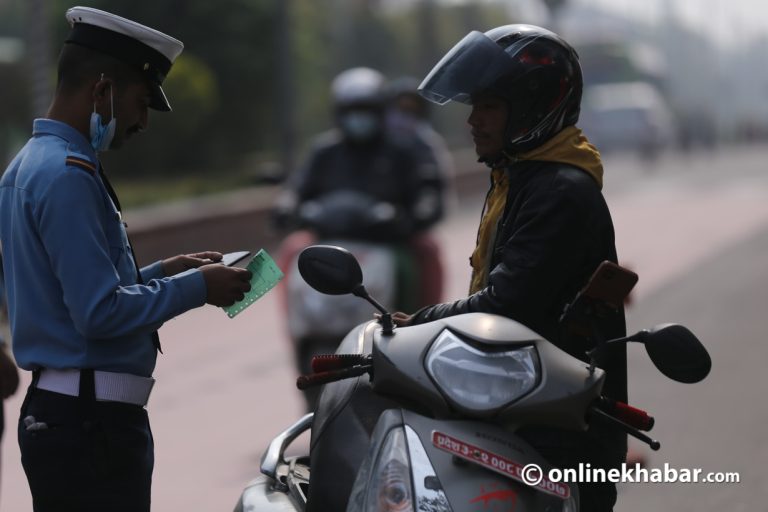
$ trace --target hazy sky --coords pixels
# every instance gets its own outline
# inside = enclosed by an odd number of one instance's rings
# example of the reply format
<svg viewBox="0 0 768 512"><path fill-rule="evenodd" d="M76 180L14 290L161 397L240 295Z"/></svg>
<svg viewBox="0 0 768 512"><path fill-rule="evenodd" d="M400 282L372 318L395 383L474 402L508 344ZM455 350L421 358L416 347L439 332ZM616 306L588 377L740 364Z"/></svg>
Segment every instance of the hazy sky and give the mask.
<svg viewBox="0 0 768 512"><path fill-rule="evenodd" d="M575 4L599 6L606 9L638 17L653 23L672 13L699 30L709 32L718 41L728 44L737 44L742 41L761 35L768 37L768 1L762 0L573 0Z"/></svg>

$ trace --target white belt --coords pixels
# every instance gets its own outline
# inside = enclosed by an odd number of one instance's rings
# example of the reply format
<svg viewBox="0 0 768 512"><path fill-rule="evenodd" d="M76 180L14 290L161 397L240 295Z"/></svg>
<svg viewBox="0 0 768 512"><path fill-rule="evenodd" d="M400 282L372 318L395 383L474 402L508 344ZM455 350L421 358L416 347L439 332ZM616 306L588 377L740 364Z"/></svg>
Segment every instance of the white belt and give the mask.
<svg viewBox="0 0 768 512"><path fill-rule="evenodd" d="M117 373L95 370L94 374L95 394L96 400L122 402L141 406L145 406L147 402L155 381L153 378L123 373ZM36 388L72 396L79 396L80 380L80 370L74 369L69 370L41 369Z"/></svg>

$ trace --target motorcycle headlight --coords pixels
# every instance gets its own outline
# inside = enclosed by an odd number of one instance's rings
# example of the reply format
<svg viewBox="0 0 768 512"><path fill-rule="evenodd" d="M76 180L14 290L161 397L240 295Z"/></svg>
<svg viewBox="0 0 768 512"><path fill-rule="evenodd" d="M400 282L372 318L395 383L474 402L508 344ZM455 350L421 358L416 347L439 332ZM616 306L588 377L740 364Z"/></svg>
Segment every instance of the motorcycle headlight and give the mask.
<svg viewBox="0 0 768 512"><path fill-rule="evenodd" d="M447 397L458 405L467 409L478 411L490 411L508 404L530 392L536 385L539 372L539 364L537 352L533 346L526 346L502 352L480 350L470 345L449 330L444 330L433 344L426 357L426 369L439 388Z"/></svg>

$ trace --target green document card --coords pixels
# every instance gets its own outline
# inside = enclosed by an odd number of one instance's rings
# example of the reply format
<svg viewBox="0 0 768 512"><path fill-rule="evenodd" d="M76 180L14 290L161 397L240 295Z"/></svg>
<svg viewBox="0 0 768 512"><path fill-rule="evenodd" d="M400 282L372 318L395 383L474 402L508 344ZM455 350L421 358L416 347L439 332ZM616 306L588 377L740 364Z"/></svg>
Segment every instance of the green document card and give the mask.
<svg viewBox="0 0 768 512"><path fill-rule="evenodd" d="M283 272L279 268L267 252L261 249L250 261L246 267L252 274L251 283L251 290L245 294L243 300L237 302L230 306L223 308L231 319L264 295L276 285L284 276Z"/></svg>

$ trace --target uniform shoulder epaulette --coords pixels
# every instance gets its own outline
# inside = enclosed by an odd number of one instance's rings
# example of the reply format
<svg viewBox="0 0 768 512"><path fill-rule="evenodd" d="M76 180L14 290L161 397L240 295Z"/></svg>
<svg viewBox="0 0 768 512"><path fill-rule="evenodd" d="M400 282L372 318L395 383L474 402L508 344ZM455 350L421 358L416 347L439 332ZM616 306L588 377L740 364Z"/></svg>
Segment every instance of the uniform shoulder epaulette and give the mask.
<svg viewBox="0 0 768 512"><path fill-rule="evenodd" d="M98 169L97 164L91 161L87 156L71 151L67 151L65 163L69 166L73 166L89 173L90 174L95 175Z"/></svg>

